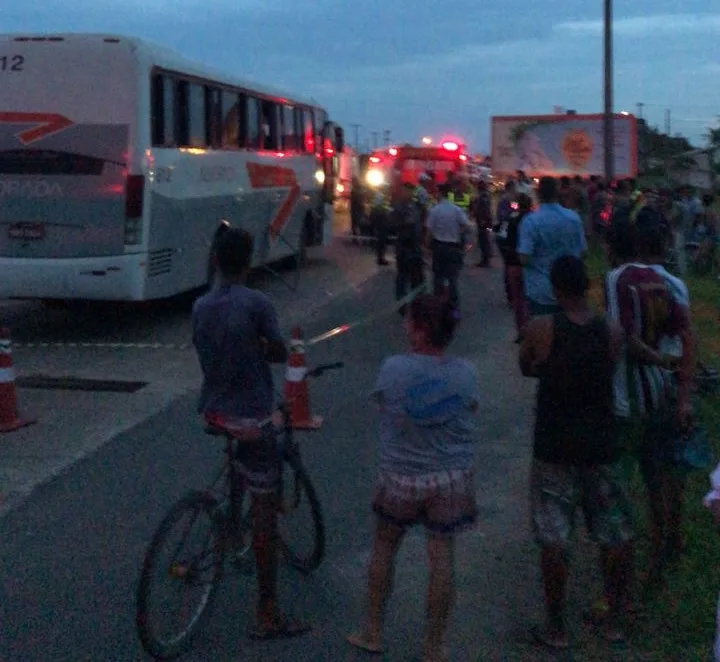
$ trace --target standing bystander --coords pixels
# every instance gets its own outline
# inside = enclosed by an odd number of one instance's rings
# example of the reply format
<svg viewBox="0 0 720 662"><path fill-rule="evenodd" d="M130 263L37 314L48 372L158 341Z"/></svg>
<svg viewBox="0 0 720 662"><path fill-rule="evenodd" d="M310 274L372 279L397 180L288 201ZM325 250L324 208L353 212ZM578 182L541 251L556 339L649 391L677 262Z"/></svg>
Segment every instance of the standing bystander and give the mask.
<svg viewBox="0 0 720 662"><path fill-rule="evenodd" d="M380 469L373 505L377 519L374 544L369 571L368 607L362 629L347 638L352 645L372 653L381 653L384 609L392 589L396 554L408 528L418 524L425 527L430 574L423 662L447 662L449 658L444 646L444 638L454 599L454 550L456 534L473 525L476 515L473 463L475 432L474 415L479 406L478 374L474 366L464 359L447 356L446 350L452 339L458 316L449 301L424 293L410 303L406 324L410 348L409 353L390 357L382 365L373 396L380 408Z"/></svg>
<svg viewBox="0 0 720 662"><path fill-rule="evenodd" d="M531 505L533 529L541 550L541 564L547 612L546 626L532 631L537 641L553 649L565 649L569 646L564 617L565 592L568 573L568 544L574 525L575 510L582 508L592 536L601 547L606 601L613 617L605 620L607 638L614 642L622 640L621 620L628 605L627 588L632 566L632 542L631 509L615 477L618 450L613 415L613 368L620 355L624 335L619 325L608 323L592 311L587 300L589 281L582 261L578 257L564 256L553 262L550 277L560 311L552 315L537 317L526 328L520 352L520 365L524 375L539 378L531 476Z"/></svg>
<svg viewBox="0 0 720 662"><path fill-rule="evenodd" d="M558 193L556 180L550 177L542 177L538 189L539 209L525 216L520 227L517 249L521 263L524 267L524 280L525 294L529 303L531 316L550 314L560 311L558 306L550 280L550 269L553 262L564 254L582 258L587 251L587 244L581 220L576 212L563 208L558 202Z"/></svg>

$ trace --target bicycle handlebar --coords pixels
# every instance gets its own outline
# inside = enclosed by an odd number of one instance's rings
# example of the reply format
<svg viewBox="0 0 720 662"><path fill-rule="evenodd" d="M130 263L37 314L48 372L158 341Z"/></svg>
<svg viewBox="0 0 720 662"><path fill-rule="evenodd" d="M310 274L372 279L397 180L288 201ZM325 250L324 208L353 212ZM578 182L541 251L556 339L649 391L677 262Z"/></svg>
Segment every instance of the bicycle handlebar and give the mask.
<svg viewBox="0 0 720 662"><path fill-rule="evenodd" d="M318 377L326 372L344 367L344 362L340 361L335 363L322 364L314 368L309 370L307 374L308 377Z"/></svg>

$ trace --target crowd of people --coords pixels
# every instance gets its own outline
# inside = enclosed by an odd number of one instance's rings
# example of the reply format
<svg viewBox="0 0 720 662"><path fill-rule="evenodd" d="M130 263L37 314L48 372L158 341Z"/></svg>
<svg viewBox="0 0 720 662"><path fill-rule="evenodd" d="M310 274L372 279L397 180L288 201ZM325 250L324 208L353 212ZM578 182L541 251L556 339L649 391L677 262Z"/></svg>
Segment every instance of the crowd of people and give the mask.
<svg viewBox="0 0 720 662"><path fill-rule="evenodd" d="M514 310L521 374L538 381L529 491L532 531L539 547L546 611L546 623L530 630L538 644L553 650L568 649L565 600L570 542L577 509L583 510L589 532L599 546L604 588L584 614L615 647L624 643L627 628L647 597L664 584L667 572L684 552L681 521L685 476L677 464L676 446L693 426L690 393L695 357L687 286L663 267L670 241L709 220L702 203L685 194L677 203L682 223L669 213L662 197L635 191L632 182L621 182L610 191L601 183L540 178L535 191L523 174L508 183L494 211L486 185L469 192L463 182L451 180L440 188L440 201L430 206L419 188L408 184L390 212L396 232L397 297L402 300L408 348L382 362L372 398L379 408L379 470L372 506L376 522L368 579L367 610L360 629L347 637L349 643L370 653L382 653L384 610L392 588L395 558L406 531L415 524L425 528L430 575L423 661L449 660L444 640L454 597L454 542L456 535L472 526L477 518L473 473L476 412L480 403L478 370L471 362L447 354L459 319L458 275L466 255L471 220L489 240L479 242L481 268L490 265L492 229L503 259L508 298ZM194 342L200 356L205 381L199 409L206 417L245 427L270 415L273 404L268 361L284 361L287 355L271 302L242 284L252 256L252 238L238 229L221 234L215 249L221 280L216 289L197 302L194 312ZM255 518L253 546L258 566L259 601L254 636L264 639L302 635L310 626L283 615L276 601L277 561L275 486L278 477L274 443L264 430L261 441L249 445L238 460L252 493ZM634 510L628 498L629 467L639 467L647 497L651 552L643 576L636 576ZM604 242L610 267L604 279L605 312L598 315L588 302L589 279L584 261L590 239ZM423 283L427 252L431 253L435 293L408 297L407 292Z"/></svg>

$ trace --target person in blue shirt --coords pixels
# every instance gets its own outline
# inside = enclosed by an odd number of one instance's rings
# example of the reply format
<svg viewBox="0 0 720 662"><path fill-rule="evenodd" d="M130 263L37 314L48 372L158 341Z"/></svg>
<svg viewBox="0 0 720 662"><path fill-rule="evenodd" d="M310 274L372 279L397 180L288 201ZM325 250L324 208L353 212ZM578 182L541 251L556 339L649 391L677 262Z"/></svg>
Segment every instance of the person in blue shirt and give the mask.
<svg viewBox="0 0 720 662"><path fill-rule="evenodd" d="M519 229L517 251L523 268L525 295L528 300L530 316L538 316L560 312L550 280L550 270L553 263L557 258L567 255L582 258L587 252L587 244L583 224L577 213L561 206L558 201L558 188L556 180L551 177L542 177L538 187L539 208L525 217Z"/></svg>

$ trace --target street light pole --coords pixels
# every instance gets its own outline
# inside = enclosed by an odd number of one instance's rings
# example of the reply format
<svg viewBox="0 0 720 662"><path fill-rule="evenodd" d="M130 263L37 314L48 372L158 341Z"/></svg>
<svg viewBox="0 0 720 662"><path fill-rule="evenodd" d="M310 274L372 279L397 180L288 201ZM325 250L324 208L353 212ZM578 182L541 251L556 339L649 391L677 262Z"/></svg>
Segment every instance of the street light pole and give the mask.
<svg viewBox="0 0 720 662"><path fill-rule="evenodd" d="M355 134L355 147L356 151L359 151L360 147L359 146L359 129L363 126L360 124L351 124L351 126L354 130Z"/></svg>
<svg viewBox="0 0 720 662"><path fill-rule="evenodd" d="M613 13L612 0L604 0L604 167L606 182L611 182L614 176L614 146L613 113Z"/></svg>

